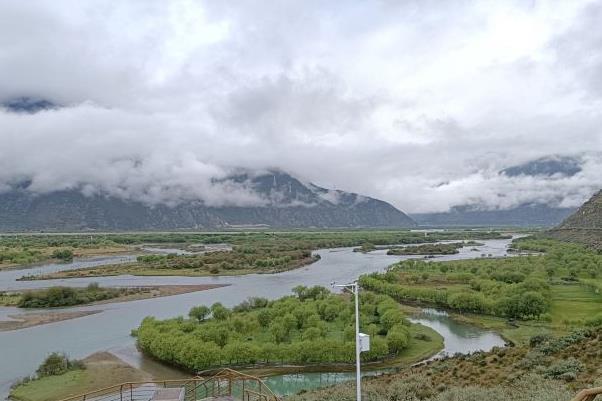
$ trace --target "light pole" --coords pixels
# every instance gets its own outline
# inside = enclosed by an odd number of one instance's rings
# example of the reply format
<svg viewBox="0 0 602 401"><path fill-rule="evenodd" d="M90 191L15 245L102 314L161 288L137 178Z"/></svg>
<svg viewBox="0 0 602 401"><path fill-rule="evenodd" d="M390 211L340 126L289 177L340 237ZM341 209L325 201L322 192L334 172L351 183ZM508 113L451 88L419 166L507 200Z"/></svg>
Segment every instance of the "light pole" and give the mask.
<svg viewBox="0 0 602 401"><path fill-rule="evenodd" d="M332 287L337 287L349 290L354 294L355 302L355 326L356 362L356 391L357 393L356 400L361 401L361 382L360 355L362 351L368 351L370 347L369 342L369 336L359 332L359 285L357 281L342 285L338 285L334 282L332 282Z"/></svg>

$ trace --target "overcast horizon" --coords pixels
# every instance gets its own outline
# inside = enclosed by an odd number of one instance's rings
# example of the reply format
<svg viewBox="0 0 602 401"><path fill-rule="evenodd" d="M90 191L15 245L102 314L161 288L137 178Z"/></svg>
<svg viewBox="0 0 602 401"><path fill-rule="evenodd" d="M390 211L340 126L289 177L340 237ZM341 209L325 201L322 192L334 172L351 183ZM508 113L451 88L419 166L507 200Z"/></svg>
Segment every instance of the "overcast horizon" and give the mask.
<svg viewBox="0 0 602 401"><path fill-rule="evenodd" d="M323 187L354 192L381 199L408 213L445 211L454 206L472 204L504 209L535 201L561 207L577 207L602 186L602 1L334 1L166 1L60 1L0 2L0 104L23 97L48 100L58 107L34 113L16 113L0 107L0 193L27 179L35 193L74 188L88 194L101 193L153 203L199 199L210 205L251 205L257 200L244 188L218 181L240 168L259 171L276 168ZM555 154L578 158L581 172L543 177L500 175L500 170Z"/></svg>

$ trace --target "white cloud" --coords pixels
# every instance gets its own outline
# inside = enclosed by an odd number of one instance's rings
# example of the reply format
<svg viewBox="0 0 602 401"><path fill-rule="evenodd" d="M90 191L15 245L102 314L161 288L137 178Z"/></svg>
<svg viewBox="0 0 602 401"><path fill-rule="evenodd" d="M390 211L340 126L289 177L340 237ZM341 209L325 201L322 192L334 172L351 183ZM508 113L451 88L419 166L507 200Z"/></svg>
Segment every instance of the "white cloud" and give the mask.
<svg viewBox="0 0 602 401"><path fill-rule="evenodd" d="M602 185L601 162L587 162L582 173L570 178L547 180L501 178L497 170L546 155L602 151L600 41L602 30L595 16L602 14L602 1L491 2L385 1L376 2L252 1L239 3L190 1L62 2L5 2L0 4L0 94L6 99L15 96L39 96L70 107L29 115L0 112L0 189L15 180L31 179L37 191L79 187L152 202L199 198L211 204L248 204L258 201L243 188L226 188L214 182L236 167L263 169L277 167L323 186L353 191L387 200L405 211L437 211L468 202L503 208L522 202L541 201L562 205L577 205Z"/></svg>

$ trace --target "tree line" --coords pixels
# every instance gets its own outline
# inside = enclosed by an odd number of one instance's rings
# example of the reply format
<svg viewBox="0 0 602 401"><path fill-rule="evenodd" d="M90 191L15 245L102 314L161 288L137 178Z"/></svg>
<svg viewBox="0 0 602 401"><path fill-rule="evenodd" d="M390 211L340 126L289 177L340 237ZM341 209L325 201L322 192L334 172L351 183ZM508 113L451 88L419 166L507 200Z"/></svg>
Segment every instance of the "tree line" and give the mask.
<svg viewBox="0 0 602 401"><path fill-rule="evenodd" d="M135 333L138 345L143 352L159 360L194 371L217 367L262 364L352 363L355 359L354 303L349 296L335 295L322 287L299 287L294 288L294 295L271 301L261 298L252 298L230 309L217 302L210 307L200 305L191 309L188 318L181 317L161 321L151 317L145 318ZM361 329L371 336L371 351L362 354L363 361L374 361L396 356L408 346L410 339L409 330L410 324L401 311L398 304L388 296L365 292L361 298Z"/></svg>

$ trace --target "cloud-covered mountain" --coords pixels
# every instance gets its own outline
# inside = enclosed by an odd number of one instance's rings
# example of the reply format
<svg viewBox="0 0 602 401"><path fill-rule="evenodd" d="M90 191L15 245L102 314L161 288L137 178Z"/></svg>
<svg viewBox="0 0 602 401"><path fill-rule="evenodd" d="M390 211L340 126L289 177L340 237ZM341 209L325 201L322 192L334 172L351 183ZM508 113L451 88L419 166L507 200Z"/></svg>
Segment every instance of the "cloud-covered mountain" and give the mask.
<svg viewBox="0 0 602 401"><path fill-rule="evenodd" d="M500 173L504 174L509 177L526 176L540 176L544 177L561 176L571 177L582 171L582 165L583 161L581 157L577 156L564 156L554 155L552 156L544 157L521 164L503 169Z"/></svg>
<svg viewBox="0 0 602 401"><path fill-rule="evenodd" d="M201 201L186 201L174 205L158 204L151 205L140 201L121 198L98 193L87 195L76 189L37 194L29 192L27 181L9 191L0 194L0 231L20 231L43 230L61 231L72 230L145 230L168 229L215 229L248 226L261 226L279 228L312 227L411 227L416 225L409 217L386 202L352 193L325 189L309 183L305 183L281 171L270 171L261 173L242 172L219 180L219 184L231 189L236 196L243 192L253 199L248 206L210 206Z"/></svg>
<svg viewBox="0 0 602 401"><path fill-rule="evenodd" d="M36 112L58 108L58 106L52 102L48 100L41 98L21 97L17 97L6 100L0 103L0 106L9 112L18 113L36 113Z"/></svg>
<svg viewBox="0 0 602 401"><path fill-rule="evenodd" d="M172 204L202 199L206 206L250 206L254 197L244 193L234 197L220 181L230 173L221 166L234 166L257 170L275 167L298 174L323 187L342 189L389 201L395 206L414 213L444 212L467 205L483 210L503 210L540 203L553 207L578 207L599 187L602 160L593 158L580 165L582 171L550 177L498 172L547 155L602 152L602 68L601 31L602 2L586 0L555 2L503 1L499 2L383 1L379 2L295 0L284 2L235 2L212 1L116 2L102 0L91 2L0 2L2 53L0 68L0 190L7 191L17 182L31 180L31 192L41 193L79 188L90 196L101 193L117 198L153 204ZM38 101L45 99L59 108Z"/></svg>
<svg viewBox="0 0 602 401"><path fill-rule="evenodd" d="M544 226L551 227L559 224L577 209L573 207L567 207L562 203L571 197L570 189L566 187L566 193L557 193L550 197L543 189L540 202L533 201L523 202L511 207L494 207L482 202L458 205L451 208L449 212L412 214L413 218L421 225L434 226ZM592 159L598 160L600 155L552 155L525 162L521 164L505 168L497 173L499 180L511 181L515 179L517 187L523 183L536 187L551 186L561 186L563 182L572 177L578 179L584 165ZM511 195L500 191L495 196L502 199ZM589 190L586 186L575 193L579 194L583 190Z"/></svg>

